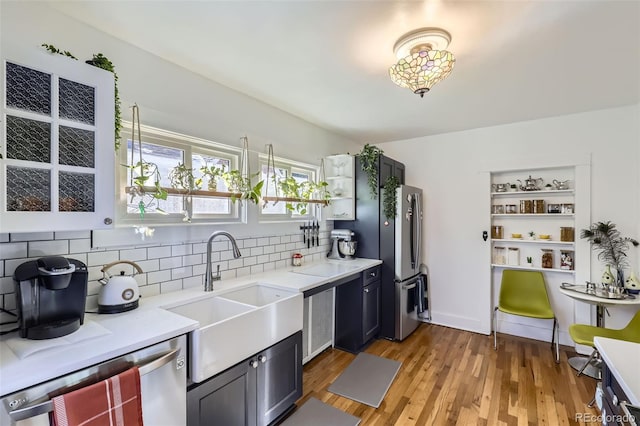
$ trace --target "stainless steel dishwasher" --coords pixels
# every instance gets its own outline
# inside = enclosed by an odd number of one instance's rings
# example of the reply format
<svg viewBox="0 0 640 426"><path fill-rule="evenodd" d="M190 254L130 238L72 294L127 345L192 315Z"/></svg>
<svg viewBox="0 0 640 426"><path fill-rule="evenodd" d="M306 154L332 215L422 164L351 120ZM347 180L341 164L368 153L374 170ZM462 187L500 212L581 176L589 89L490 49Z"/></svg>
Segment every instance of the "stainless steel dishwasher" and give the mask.
<svg viewBox="0 0 640 426"><path fill-rule="evenodd" d="M100 381L122 372L134 366L139 366L141 384L143 419L145 425L162 426L180 426L186 424L186 336L183 335L110 360L14 393L3 397L0 412L0 425L32 426L39 425L49 425L49 414L53 409L52 398Z"/></svg>

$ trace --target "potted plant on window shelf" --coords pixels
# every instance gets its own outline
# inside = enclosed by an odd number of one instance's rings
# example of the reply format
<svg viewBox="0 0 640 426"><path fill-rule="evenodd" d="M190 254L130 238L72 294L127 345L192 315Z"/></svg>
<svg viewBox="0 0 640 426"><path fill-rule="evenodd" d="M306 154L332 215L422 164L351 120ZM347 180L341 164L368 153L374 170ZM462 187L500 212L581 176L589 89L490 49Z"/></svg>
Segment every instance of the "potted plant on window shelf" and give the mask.
<svg viewBox="0 0 640 426"><path fill-rule="evenodd" d="M629 266L627 254L628 245L630 244L636 247L640 244L637 240L629 237L622 237L615 224L609 221L593 223L588 229L581 230L580 237L586 239L590 242L593 249L598 251L598 259L602 261L606 264L602 279L602 283L623 287L624 283L624 268ZM611 269L612 267L616 270L615 276Z"/></svg>
<svg viewBox="0 0 640 426"><path fill-rule="evenodd" d="M318 202L322 204L328 205L331 194L327 191L328 183L324 181L316 182L308 181L296 181L293 177L289 177L277 179L275 183L282 194L286 209L290 211L295 212L301 215L306 215L308 204ZM274 175L274 182L276 179Z"/></svg>
<svg viewBox="0 0 640 426"><path fill-rule="evenodd" d="M207 189L213 192L217 192L217 187L218 179L223 178L225 172L225 168L224 164L220 166L212 165L211 166L207 165L201 167L200 171L204 177L202 178L207 180Z"/></svg>

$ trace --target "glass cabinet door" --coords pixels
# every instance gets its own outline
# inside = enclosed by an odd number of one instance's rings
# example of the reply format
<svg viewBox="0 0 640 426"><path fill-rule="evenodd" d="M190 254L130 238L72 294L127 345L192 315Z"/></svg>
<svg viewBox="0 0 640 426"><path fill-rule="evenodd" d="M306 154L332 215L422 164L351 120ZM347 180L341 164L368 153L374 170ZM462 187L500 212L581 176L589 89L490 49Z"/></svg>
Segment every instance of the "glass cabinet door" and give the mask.
<svg viewBox="0 0 640 426"><path fill-rule="evenodd" d="M113 74L78 61L44 52L16 58L6 58L3 62L3 72L6 90L3 99L3 143L0 142L0 176L3 192L0 202L0 232L20 232L99 229L111 226L113 212L115 184L113 179L114 155L114 87Z"/></svg>

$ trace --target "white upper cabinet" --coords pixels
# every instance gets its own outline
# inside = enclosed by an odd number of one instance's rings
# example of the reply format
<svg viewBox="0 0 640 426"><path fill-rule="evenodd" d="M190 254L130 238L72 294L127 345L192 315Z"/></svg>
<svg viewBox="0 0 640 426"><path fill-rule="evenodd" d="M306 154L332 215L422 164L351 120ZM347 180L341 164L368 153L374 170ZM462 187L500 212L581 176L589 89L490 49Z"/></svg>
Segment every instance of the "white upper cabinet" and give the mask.
<svg viewBox="0 0 640 426"><path fill-rule="evenodd" d="M0 99L2 110L0 148L0 233L102 229L112 227L115 196L114 168L115 164L114 143L114 78L112 73L64 56L50 53L38 48L7 50L3 51L1 76L3 88Z"/></svg>

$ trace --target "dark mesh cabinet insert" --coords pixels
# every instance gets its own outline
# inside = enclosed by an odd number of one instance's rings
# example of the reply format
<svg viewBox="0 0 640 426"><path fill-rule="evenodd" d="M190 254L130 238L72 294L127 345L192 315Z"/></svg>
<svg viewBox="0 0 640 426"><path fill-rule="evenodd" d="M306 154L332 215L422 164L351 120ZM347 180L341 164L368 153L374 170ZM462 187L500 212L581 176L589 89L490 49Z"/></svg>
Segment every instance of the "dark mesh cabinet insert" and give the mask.
<svg viewBox="0 0 640 426"><path fill-rule="evenodd" d="M61 118L93 125L95 120L95 89L92 87L61 78L59 80L59 116Z"/></svg>
<svg viewBox="0 0 640 426"><path fill-rule="evenodd" d="M51 211L51 178L49 170L7 166L7 211Z"/></svg>
<svg viewBox="0 0 640 426"><path fill-rule="evenodd" d="M90 212L95 211L95 176L91 174L64 172L59 172L59 211Z"/></svg>
<svg viewBox="0 0 640 426"><path fill-rule="evenodd" d="M95 135L93 131L68 127L64 126L59 126L59 163L65 165L93 168L95 163Z"/></svg>
<svg viewBox="0 0 640 426"><path fill-rule="evenodd" d="M22 110L24 110L47 115L51 115L51 75L8 62L6 63L6 99L7 107Z"/></svg>
<svg viewBox="0 0 640 426"><path fill-rule="evenodd" d="M51 124L39 121L6 115L6 142L7 158L29 161L48 163L51 161Z"/></svg>

